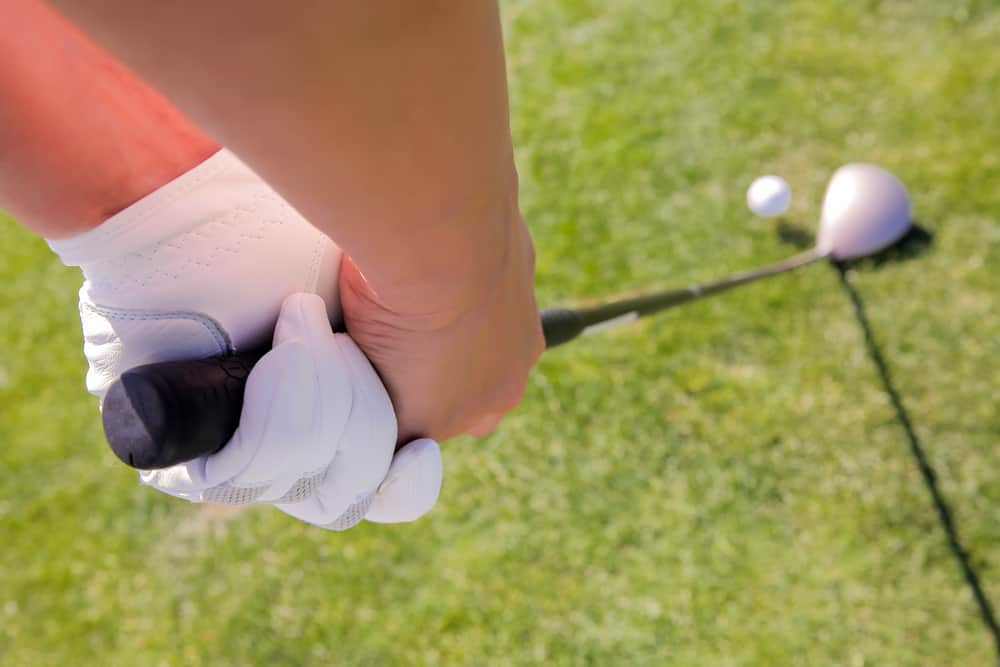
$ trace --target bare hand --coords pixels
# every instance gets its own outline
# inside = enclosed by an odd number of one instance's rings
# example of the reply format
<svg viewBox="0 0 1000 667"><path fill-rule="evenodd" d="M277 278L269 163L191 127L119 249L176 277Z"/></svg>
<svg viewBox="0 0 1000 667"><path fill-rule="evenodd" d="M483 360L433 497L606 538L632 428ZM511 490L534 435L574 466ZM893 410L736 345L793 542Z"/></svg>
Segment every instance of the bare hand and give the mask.
<svg viewBox="0 0 1000 667"><path fill-rule="evenodd" d="M534 251L531 238L519 214L509 222L506 248L492 248L493 255L500 254L499 268L490 274L490 279L477 278L460 302L447 305L440 304L440 293L456 293L453 289L440 290L430 283L403 299L378 295L353 262L345 255L340 276L340 293L347 330L376 367L390 393L398 419L400 443L422 436L442 440L461 434L484 435L494 428L503 416L521 401L530 369L545 349L534 292Z"/></svg>

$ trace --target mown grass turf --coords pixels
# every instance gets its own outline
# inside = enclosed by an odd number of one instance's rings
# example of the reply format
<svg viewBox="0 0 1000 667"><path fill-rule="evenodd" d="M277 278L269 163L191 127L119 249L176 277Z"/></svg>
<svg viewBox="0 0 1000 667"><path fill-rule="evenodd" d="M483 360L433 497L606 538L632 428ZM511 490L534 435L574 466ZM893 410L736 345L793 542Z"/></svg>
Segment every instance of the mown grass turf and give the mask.
<svg viewBox="0 0 1000 667"><path fill-rule="evenodd" d="M523 406L487 440L446 445L447 483L437 510L416 525L324 534L262 507L235 514L180 503L141 488L104 447L92 400L85 395L75 299L79 276L59 266L41 242L4 220L0 270L0 471L0 665L582 665L989 665L997 652L964 583L835 272L818 266L548 354L538 368ZM827 177L840 163L875 160L899 173L912 193L917 217L934 236L928 251L905 261L861 264L849 273L988 594L1000 602L1000 389L1000 187L1000 7L994 2L691 2L514 0L504 3L524 210L539 250L538 290L544 305L710 278L783 257L795 250L745 211L743 188L759 173L782 173L794 187L790 218L812 226Z"/></svg>

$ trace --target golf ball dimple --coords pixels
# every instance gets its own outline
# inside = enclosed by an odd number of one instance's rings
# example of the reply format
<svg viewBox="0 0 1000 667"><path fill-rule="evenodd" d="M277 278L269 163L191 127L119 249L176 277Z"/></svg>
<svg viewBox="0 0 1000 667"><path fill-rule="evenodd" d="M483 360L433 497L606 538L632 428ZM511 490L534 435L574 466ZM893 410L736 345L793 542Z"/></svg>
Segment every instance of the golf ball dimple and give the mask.
<svg viewBox="0 0 1000 667"><path fill-rule="evenodd" d="M789 208L791 194L789 185L783 178L773 175L768 175L757 178L752 182L747 191L747 203L750 209L754 214L766 217L772 217L781 215Z"/></svg>

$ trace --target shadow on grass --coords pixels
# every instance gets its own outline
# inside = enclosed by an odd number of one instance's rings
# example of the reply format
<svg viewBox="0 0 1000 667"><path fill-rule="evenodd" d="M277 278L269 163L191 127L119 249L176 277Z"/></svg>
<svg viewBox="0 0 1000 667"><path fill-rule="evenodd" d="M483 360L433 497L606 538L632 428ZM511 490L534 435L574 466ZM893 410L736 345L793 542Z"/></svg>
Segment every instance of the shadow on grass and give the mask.
<svg viewBox="0 0 1000 667"><path fill-rule="evenodd" d="M862 330L869 355L877 370L886 393L894 409L898 421L908 440L911 452L933 502L940 524L946 535L949 546L973 595L983 622L992 637L998 661L1000 665L1000 630L991 604L983 589L977 572L967 551L962 544L953 517L952 512L937 483L937 476L915 431L901 397L894 383L888 366L875 338L861 297L847 275L848 263L834 263L833 267L837 273L842 287L852 304L855 316Z"/></svg>
<svg viewBox="0 0 1000 667"><path fill-rule="evenodd" d="M878 268L885 264L901 262L920 257L930 250L934 240L933 232L919 221L914 221L910 230L897 242L888 248L874 255L842 263L848 268ZM814 233L802 226L782 220L776 225L776 233L780 240L800 249L805 249L813 246L815 242Z"/></svg>

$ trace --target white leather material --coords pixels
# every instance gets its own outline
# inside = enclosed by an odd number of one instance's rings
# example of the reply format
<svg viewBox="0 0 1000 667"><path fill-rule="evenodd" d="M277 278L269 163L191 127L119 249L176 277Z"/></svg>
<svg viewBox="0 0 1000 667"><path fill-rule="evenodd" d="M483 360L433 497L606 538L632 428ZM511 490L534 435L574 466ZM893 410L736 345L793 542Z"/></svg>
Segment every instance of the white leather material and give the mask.
<svg viewBox="0 0 1000 667"><path fill-rule="evenodd" d="M213 319L200 313L175 311L155 312L117 309L98 306L81 297L79 305L84 339L84 354L90 363L86 381L88 391L102 398L109 384L123 371L136 366L162 361L196 359L226 354L234 347L227 332ZM169 345L124 345L122 341L169 341Z"/></svg>
<svg viewBox="0 0 1000 667"><path fill-rule="evenodd" d="M318 526L339 530L352 527L376 506L375 520L386 522L411 521L428 511L437 499L441 482L441 461L437 444L429 439L412 442L393 459L396 437L396 420L390 399L372 365L348 335L332 333L323 300L312 294L293 294L284 301L271 348L249 375L239 429L219 453L163 470L141 472L141 481L164 492L195 502L220 502L228 504L273 503L284 512Z"/></svg>
<svg viewBox="0 0 1000 667"><path fill-rule="evenodd" d="M427 512L436 504L441 486L443 466L440 448L433 439L419 439L411 442L396 452L387 474L381 484L365 517L369 521L384 523L394 523L414 521Z"/></svg>
<svg viewBox="0 0 1000 667"><path fill-rule="evenodd" d="M66 264L82 267L85 280L79 296L90 370L87 389L100 396L119 373L141 363L208 356L266 343L284 298L294 292L317 292L330 307L331 320L339 320L337 281L341 252L330 239L313 227L253 172L228 151L222 150L201 165L116 215L97 228L69 240L48 242ZM142 345L122 345L127 340L142 340Z"/></svg>
<svg viewBox="0 0 1000 667"><path fill-rule="evenodd" d="M84 278L80 300L89 391L102 398L111 382L129 368L148 363L215 356L266 343L273 330L273 348L250 373L239 430L218 454L160 471L141 473L142 481L162 491L191 501L237 504L268 502L310 523L338 530L350 527L370 513L382 522L411 521L432 508L441 485L441 461L436 442L424 440L406 446L393 458L397 424L389 396L367 358L346 334L333 334L330 324L339 320L338 281L341 251L226 149L89 232L68 240L48 242L66 264L82 267Z"/></svg>

